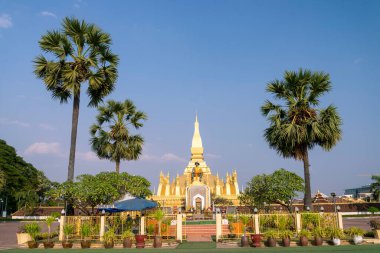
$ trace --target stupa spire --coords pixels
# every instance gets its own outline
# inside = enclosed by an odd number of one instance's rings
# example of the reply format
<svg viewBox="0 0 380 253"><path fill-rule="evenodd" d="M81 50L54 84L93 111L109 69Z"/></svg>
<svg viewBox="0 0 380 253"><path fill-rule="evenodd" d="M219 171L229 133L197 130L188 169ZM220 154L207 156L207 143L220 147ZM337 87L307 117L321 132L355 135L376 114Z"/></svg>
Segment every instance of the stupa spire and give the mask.
<svg viewBox="0 0 380 253"><path fill-rule="evenodd" d="M192 141L191 152L191 160L194 162L202 162L204 158L203 157L203 148L201 136L200 137L199 124L197 115L196 113L196 117L194 125L194 132Z"/></svg>

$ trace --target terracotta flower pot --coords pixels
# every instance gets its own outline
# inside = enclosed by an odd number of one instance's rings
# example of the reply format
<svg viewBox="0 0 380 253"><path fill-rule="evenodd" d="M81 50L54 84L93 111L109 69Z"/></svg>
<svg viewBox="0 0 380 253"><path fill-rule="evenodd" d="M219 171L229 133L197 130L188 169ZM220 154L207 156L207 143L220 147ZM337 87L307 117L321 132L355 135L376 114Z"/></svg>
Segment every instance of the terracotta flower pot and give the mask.
<svg viewBox="0 0 380 253"><path fill-rule="evenodd" d="M300 246L308 246L308 244L309 242L307 237L305 236L301 236L300 239Z"/></svg>
<svg viewBox="0 0 380 253"><path fill-rule="evenodd" d="M146 236L144 235L135 235L136 243L136 248L145 248L145 240Z"/></svg>
<svg viewBox="0 0 380 253"><path fill-rule="evenodd" d="M66 241L62 241L62 247L66 249L68 248L72 248L73 244L72 242Z"/></svg>
<svg viewBox="0 0 380 253"><path fill-rule="evenodd" d="M153 247L156 248L161 248L162 246L162 240L161 236L155 236L153 242Z"/></svg>
<svg viewBox="0 0 380 253"><path fill-rule="evenodd" d="M251 234L252 246L257 247L261 247L262 234Z"/></svg>
<svg viewBox="0 0 380 253"><path fill-rule="evenodd" d="M290 238L288 237L284 237L286 238L282 238L282 245L285 247L289 247L290 245Z"/></svg>
<svg viewBox="0 0 380 253"><path fill-rule="evenodd" d="M132 240L128 239L130 238L127 238L123 239L123 248L131 248L132 246Z"/></svg>
<svg viewBox="0 0 380 253"><path fill-rule="evenodd" d="M249 247L249 240L247 236L243 235L241 238L241 247Z"/></svg>
<svg viewBox="0 0 380 253"><path fill-rule="evenodd" d="M276 240L273 238L269 237L268 239L267 237L267 246L270 247L276 247Z"/></svg>
<svg viewBox="0 0 380 253"><path fill-rule="evenodd" d="M81 243L81 247L82 249L86 248L90 248L91 246L91 241L87 240L82 240Z"/></svg>
<svg viewBox="0 0 380 253"><path fill-rule="evenodd" d="M46 249L55 247L54 246L54 242L50 241L48 242L43 242L44 248Z"/></svg>
<svg viewBox="0 0 380 253"><path fill-rule="evenodd" d="M321 246L323 243L323 239L321 237L317 236L315 237L314 238L314 245L317 246Z"/></svg>
<svg viewBox="0 0 380 253"><path fill-rule="evenodd" d="M38 248L39 245L38 242L34 241L28 241L27 244L28 244L28 248L33 249L34 248Z"/></svg>

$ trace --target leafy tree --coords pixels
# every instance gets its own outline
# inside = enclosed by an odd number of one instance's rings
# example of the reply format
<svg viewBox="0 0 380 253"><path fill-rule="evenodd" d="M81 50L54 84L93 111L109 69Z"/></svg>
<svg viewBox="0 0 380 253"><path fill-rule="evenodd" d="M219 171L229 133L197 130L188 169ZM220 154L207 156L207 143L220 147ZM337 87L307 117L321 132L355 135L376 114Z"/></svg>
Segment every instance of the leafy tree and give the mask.
<svg viewBox="0 0 380 253"><path fill-rule="evenodd" d="M280 169L269 175L264 174L253 177L241 195L240 200L242 203L252 207L252 206L256 206L260 208L264 207L264 203L274 203L279 204L286 208L290 213L292 208L292 199L297 196L298 196L297 192L302 192L304 189L303 179L296 174L292 172L288 171L284 169Z"/></svg>
<svg viewBox="0 0 380 253"><path fill-rule="evenodd" d="M117 78L117 71L118 57L110 51L111 39L110 35L104 32L94 24L89 24L82 20L67 17L63 20L61 30L55 30L49 31L41 37L39 44L40 48L50 58L46 58L43 54L36 57L34 61L34 72L38 78L42 79L48 91L52 93L52 97L59 100L62 103L67 103L69 99L73 98L73 108L72 119L71 140L68 173L68 180L74 180L74 170L75 154L77 131L81 90L83 85L87 84L87 93L90 99L89 106L97 106L102 100L106 96L112 92Z"/></svg>
<svg viewBox="0 0 380 253"><path fill-rule="evenodd" d="M49 192L49 196L54 199L62 199L73 204L73 206L80 209L84 213L90 215L95 214L95 206L102 204L110 204L122 198L127 193L139 197L144 197L152 195L151 191L149 190L150 182L144 178L139 176L132 176L127 173L103 172L96 175L83 174L78 176L76 182L67 181L59 185L54 189ZM91 210L88 209L89 206Z"/></svg>
<svg viewBox="0 0 380 253"><path fill-rule="evenodd" d="M329 75L322 72L313 72L301 69L297 72L289 71L285 71L283 80L274 80L268 84L266 90L274 95L275 99L279 100L278 105L267 100L261 108L263 115L267 117L270 125L265 131L264 136L270 147L274 149L285 158L292 158L303 161L305 185L304 205L311 207L312 199L311 197L309 151L318 145L327 151L333 148L341 138L341 119L335 106L330 105L326 108L322 109L318 107L320 97L331 90L331 84Z"/></svg>
<svg viewBox="0 0 380 253"><path fill-rule="evenodd" d="M90 141L93 149L97 154L99 158L104 158L116 162L116 172L119 173L120 169L120 160L137 160L141 154L144 141L142 136L138 135L133 135L128 127L130 125L136 129L138 129L143 126L142 121L148 119L145 113L137 110L135 106L131 100L126 100L122 103L111 100L108 101L106 106L100 106L98 109L99 113L97 117L97 123L91 126L90 132L92 137Z"/></svg>
<svg viewBox="0 0 380 253"><path fill-rule="evenodd" d="M373 194L374 199L378 201L379 203L380 201L380 175L372 175L371 179L375 181L372 183L371 184L371 191Z"/></svg>
<svg viewBox="0 0 380 253"><path fill-rule="evenodd" d="M7 207L8 211L15 211L20 207L30 208L45 201L44 195L51 187L54 183L47 179L43 172L38 170L31 164L24 161L22 157L18 156L15 149L7 144L4 140L0 140L0 184L3 184L3 187L0 187L0 196L7 199Z"/></svg>

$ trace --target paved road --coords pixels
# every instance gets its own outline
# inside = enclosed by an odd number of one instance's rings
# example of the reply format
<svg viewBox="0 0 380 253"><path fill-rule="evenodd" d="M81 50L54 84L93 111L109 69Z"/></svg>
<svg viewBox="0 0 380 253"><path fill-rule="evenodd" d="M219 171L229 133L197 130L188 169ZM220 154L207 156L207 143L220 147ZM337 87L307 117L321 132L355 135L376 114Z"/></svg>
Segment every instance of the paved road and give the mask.
<svg viewBox="0 0 380 253"><path fill-rule="evenodd" d="M372 218L362 217L357 218L349 217L343 217L343 225L345 229L350 227L355 226L361 228L365 230L369 230L371 229L369 223L370 220L374 218L370 217ZM376 219L380 219L379 215L378 217L377 215Z"/></svg>

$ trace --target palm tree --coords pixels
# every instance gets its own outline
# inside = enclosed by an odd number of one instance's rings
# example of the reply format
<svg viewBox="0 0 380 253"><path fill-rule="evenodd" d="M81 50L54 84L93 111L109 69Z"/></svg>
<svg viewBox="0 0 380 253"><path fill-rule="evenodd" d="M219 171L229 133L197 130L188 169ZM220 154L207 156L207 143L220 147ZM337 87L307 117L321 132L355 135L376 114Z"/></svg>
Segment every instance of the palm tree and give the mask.
<svg viewBox="0 0 380 253"><path fill-rule="evenodd" d="M133 136L128 128L129 124L136 129L138 129L143 126L142 120L147 120L145 112L137 111L135 106L131 100L126 100L122 103L111 100L108 101L106 106L100 106L98 109L99 113L97 117L97 123L91 126L90 131L92 137L90 141L93 150L95 151L99 158L104 158L116 162L116 172L119 173L120 169L120 160L137 160L141 154L144 141L142 136L137 134Z"/></svg>
<svg viewBox="0 0 380 253"><path fill-rule="evenodd" d="M372 174L371 179L375 181L370 185L371 187L371 191L373 194L373 196L376 201L380 201L380 174L378 175L373 175Z"/></svg>
<svg viewBox="0 0 380 253"><path fill-rule="evenodd" d="M111 39L110 35L104 32L94 24L88 24L75 18L66 18L62 21L62 29L49 31L40 38L39 45L43 53L47 54L48 59L42 54L35 58L34 63L34 72L38 78L42 79L45 85L47 90L51 92L53 98L58 100L62 103L67 103L69 99L73 98L73 104L72 123L70 152L68 170L68 180L72 181L74 177L74 169L76 142L81 90L83 85L87 85L87 93L90 100L88 106L97 106L102 100L106 96L112 92L117 78L117 72L118 56L114 54L110 51Z"/></svg>
<svg viewBox="0 0 380 253"><path fill-rule="evenodd" d="M313 72L301 69L297 72L289 71L285 71L284 76L284 80L276 80L268 83L266 90L274 95L275 99L281 101L277 104L267 100L261 108L262 114L267 117L270 125L265 131L264 136L270 147L274 149L285 158L292 158L303 161L305 185L304 205L311 208L311 198L310 167L308 151L317 145L328 151L341 139L341 128L342 122L336 108L331 105L325 108L318 108L319 104L319 98L324 94L331 90L331 84L329 75L322 72Z"/></svg>

